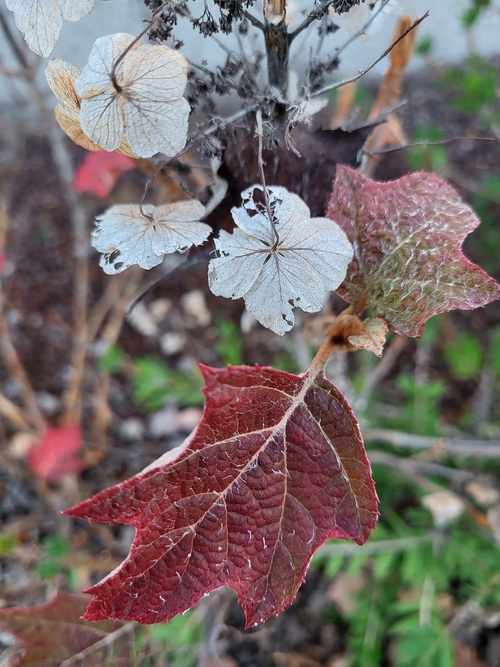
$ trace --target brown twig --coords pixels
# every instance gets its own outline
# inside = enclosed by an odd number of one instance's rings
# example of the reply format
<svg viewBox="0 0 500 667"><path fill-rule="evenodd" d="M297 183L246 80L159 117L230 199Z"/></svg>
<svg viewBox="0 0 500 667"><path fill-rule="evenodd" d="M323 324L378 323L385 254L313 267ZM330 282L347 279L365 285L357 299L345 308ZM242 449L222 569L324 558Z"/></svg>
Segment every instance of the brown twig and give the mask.
<svg viewBox="0 0 500 667"><path fill-rule="evenodd" d="M356 82L364 76L370 71L382 60L390 53L392 49L424 20L428 17L429 13L428 11L424 15L414 21L404 33L395 41L374 61L365 69L359 71L357 75L348 78L336 83L327 86L311 93L311 97L315 97L323 95L339 88L349 83Z"/></svg>
<svg viewBox="0 0 500 667"><path fill-rule="evenodd" d="M11 335L5 316L4 301L2 293L0 291L0 351L4 359L8 372L18 385L25 408L33 429L41 433L45 427L45 421L41 412L38 407L34 391L27 374L14 346Z"/></svg>
<svg viewBox="0 0 500 667"><path fill-rule="evenodd" d="M402 34L406 35L394 47L389 55L389 65L382 78L375 102L370 112L369 118L375 117L384 109L398 102L400 97L403 75L412 55L417 30L407 31L412 21L408 15L398 20L393 38L395 42ZM397 117L391 114L387 118L387 123L376 128L367 140L365 156L362 166L362 172L366 175L372 175L381 159L380 155L368 155L368 153L374 153L389 143L406 143L401 125Z"/></svg>
<svg viewBox="0 0 500 667"><path fill-rule="evenodd" d="M0 392L0 415L6 419L16 428L26 431L31 430L32 426L26 418L24 411L2 394Z"/></svg>
<svg viewBox="0 0 500 667"><path fill-rule="evenodd" d="M108 313L108 319L104 327L101 337L102 341L109 347L115 344L119 335L131 300L137 291L142 274L142 270L135 266L119 284L120 290L116 296ZM93 431L94 449L93 455L96 460L100 460L107 449L107 432L112 416L108 398L110 382L109 372L99 371L92 400L94 411Z"/></svg>
<svg viewBox="0 0 500 667"><path fill-rule="evenodd" d="M102 665L109 664L107 660L113 660L120 652L121 643L125 641L129 642L131 654L133 652L134 636L138 626L134 623L127 623L127 624L112 632L106 635L100 640L61 663L59 667L79 667L90 662L94 662L93 657L95 659L98 652L102 659ZM107 653L100 653L105 650Z"/></svg>
<svg viewBox="0 0 500 667"><path fill-rule="evenodd" d="M462 484L471 481L476 478L472 474L463 470L451 468L438 463L411 458L396 456L386 452L370 449L368 451L368 458L372 464L380 464L408 474L413 477L426 477L430 476L441 477ZM442 486L432 483L432 488L428 487L429 491L441 490Z"/></svg>
<svg viewBox="0 0 500 667"><path fill-rule="evenodd" d="M416 435L388 429L367 428L362 429L365 441L385 443L393 446L397 448L426 450L433 449L444 453L450 456L463 456L484 457L496 459L500 458L500 442L458 438L452 438Z"/></svg>
<svg viewBox="0 0 500 667"><path fill-rule="evenodd" d="M370 157L382 155L405 150L415 147L426 147L443 145L458 141L466 141L470 140L475 141L485 141L498 143L500 140L495 137L458 136L436 141L425 140L409 143L402 145L389 147L389 148L372 151L363 149L363 154Z"/></svg>
<svg viewBox="0 0 500 667"><path fill-rule="evenodd" d="M77 423L81 420L82 402L81 389L84 377L88 342L87 325L88 292L89 280L88 260L89 252L87 233L88 225L86 213L72 185L73 166L70 154L63 138L51 117L51 138L52 152L68 208L68 214L73 235L73 256L75 260L73 283L73 321L74 329L71 362L72 373L62 397L62 409L61 423Z"/></svg>

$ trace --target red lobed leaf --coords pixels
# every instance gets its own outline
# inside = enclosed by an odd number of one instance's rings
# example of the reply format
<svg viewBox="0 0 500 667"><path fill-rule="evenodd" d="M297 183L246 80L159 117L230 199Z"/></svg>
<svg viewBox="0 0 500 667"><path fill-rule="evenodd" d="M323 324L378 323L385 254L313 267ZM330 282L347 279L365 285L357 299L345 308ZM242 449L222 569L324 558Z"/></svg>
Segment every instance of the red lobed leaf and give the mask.
<svg viewBox="0 0 500 667"><path fill-rule="evenodd" d="M65 661L86 650L86 664L95 666L108 664L106 660L113 656L113 665L129 665L132 657L132 641L124 642L124 637L120 634L113 642L113 634L117 629L111 622L102 622L98 625L89 623L79 619L89 601L83 596L59 591L52 600L35 606L0 609L0 627L10 633L22 643L22 653L8 663L12 667L19 665L26 667L58 667Z"/></svg>
<svg viewBox="0 0 500 667"><path fill-rule="evenodd" d="M83 161L76 171L73 184L75 192L90 192L94 194L99 198L103 198L110 194L119 178L122 173L135 168L135 164L133 160L119 153L113 152L100 151L87 153Z"/></svg>
<svg viewBox="0 0 500 667"><path fill-rule="evenodd" d="M44 432L39 442L34 445L27 453L27 463L34 474L47 482L58 483L64 476L79 472L84 466L83 462L75 456L81 448L83 436L79 424L73 424L60 427L47 427Z"/></svg>
<svg viewBox="0 0 500 667"><path fill-rule="evenodd" d="M326 215L342 227L354 245L355 257L348 270L346 280L337 292L351 304L365 298L363 305L369 308L374 315L385 318L392 330L403 336L420 336L423 332L426 320L436 314L456 309L471 310L500 298L500 286L480 268L471 262L462 254L461 247L465 237L479 225L480 221L450 185L435 175L422 172L410 174L389 183L376 182L347 167L339 165Z"/></svg>
<svg viewBox="0 0 500 667"><path fill-rule="evenodd" d="M195 605L206 593L225 585L237 591L249 627L279 613L293 600L315 551L329 538L353 539L360 544L366 541L377 520L377 498L357 421L341 393L318 371L300 377L268 367L237 366L226 369L202 368L206 384L206 406L199 426L180 448L166 454L136 476L68 510L67 514L109 524L124 523L134 526L137 532L129 555L120 567L87 591L94 596L84 617L89 620L108 618L135 620L143 624L165 621Z"/></svg>

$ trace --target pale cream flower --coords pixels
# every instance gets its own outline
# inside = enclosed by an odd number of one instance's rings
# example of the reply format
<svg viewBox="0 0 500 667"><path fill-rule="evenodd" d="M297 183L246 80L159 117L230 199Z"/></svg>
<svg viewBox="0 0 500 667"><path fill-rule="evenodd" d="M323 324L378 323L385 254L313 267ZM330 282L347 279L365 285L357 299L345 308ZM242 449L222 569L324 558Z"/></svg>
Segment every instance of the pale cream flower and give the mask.
<svg viewBox="0 0 500 667"><path fill-rule="evenodd" d="M44 57L48 57L52 51L59 36L63 20L76 21L87 15L93 8L95 0L6 0L6 7L13 12L16 26L22 32L29 47L36 53Z"/></svg>
<svg viewBox="0 0 500 667"><path fill-rule="evenodd" d="M125 140L136 155L149 158L160 151L170 157L180 153L186 144L190 108L187 100L182 97L187 83L188 64L184 56L169 47L134 43L134 36L123 32L99 38L94 44L87 64L75 82L75 90L81 101L80 122L84 133L96 144L109 151L116 150Z"/></svg>

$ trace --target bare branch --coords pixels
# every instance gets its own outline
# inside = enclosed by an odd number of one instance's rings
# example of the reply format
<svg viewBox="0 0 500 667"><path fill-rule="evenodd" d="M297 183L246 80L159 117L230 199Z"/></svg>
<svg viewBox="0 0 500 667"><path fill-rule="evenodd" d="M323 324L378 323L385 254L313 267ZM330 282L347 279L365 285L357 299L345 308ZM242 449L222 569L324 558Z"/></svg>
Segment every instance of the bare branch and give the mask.
<svg viewBox="0 0 500 667"><path fill-rule="evenodd" d="M489 441L470 439L438 437L416 435L388 429L367 428L363 430L363 434L366 441L383 443L391 445L397 448L416 449L425 450L434 449L452 456L470 456L477 457L500 458L500 441Z"/></svg>
<svg viewBox="0 0 500 667"><path fill-rule="evenodd" d="M443 145L458 141L463 141L467 140L495 142L498 143L500 140L495 137L477 137L459 136L445 139L432 141L430 140L423 140L402 145L374 151L369 151L363 150L363 154L371 157L406 150L410 148L420 146L425 147Z"/></svg>
<svg viewBox="0 0 500 667"><path fill-rule="evenodd" d="M249 22L252 26L257 28L258 29L263 32L265 31L265 25L261 21L246 10L243 10L243 15Z"/></svg>
<svg viewBox="0 0 500 667"><path fill-rule="evenodd" d="M311 93L311 97L315 97L320 96L337 89L349 83L356 82L370 71L382 60L388 55L391 51L406 35L417 27L422 21L428 17L429 13L428 11L424 15L414 21L404 33L387 48L370 66L363 70L360 70L357 75L343 80L334 84L332 84L321 89Z"/></svg>

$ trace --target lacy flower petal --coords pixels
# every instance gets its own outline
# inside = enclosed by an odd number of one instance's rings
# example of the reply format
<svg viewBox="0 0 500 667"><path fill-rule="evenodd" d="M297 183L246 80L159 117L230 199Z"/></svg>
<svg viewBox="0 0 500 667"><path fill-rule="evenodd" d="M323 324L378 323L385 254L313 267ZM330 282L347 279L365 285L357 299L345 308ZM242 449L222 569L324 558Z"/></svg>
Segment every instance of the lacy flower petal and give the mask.
<svg viewBox="0 0 500 667"><path fill-rule="evenodd" d="M81 100L75 89L75 82L83 70L58 58L54 58L47 66L45 73L48 84L51 90L60 103L56 106L55 115L57 122L70 139L83 148L92 151L99 151L104 150L102 146L94 142L83 132L80 122L80 110ZM138 158L126 141L122 141L116 151L131 158Z"/></svg>
<svg viewBox="0 0 500 667"><path fill-rule="evenodd" d="M70 21L77 21L89 14L93 7L96 0L58 0L61 8L63 19Z"/></svg>
<svg viewBox="0 0 500 667"><path fill-rule="evenodd" d="M353 256L352 246L339 226L324 218L311 218L307 205L296 195L282 187L272 186L267 189L269 208L264 202L262 186L254 186L242 193L243 205L231 211L237 227L231 235L223 231L215 241L217 256L209 262L209 285L214 294L231 298L244 298L247 309L266 327L281 335L294 326L293 308L297 306L307 312L315 312L321 309L327 291L335 290L344 279L348 265Z"/></svg>
<svg viewBox="0 0 500 667"><path fill-rule="evenodd" d="M182 96L186 85L188 65L184 57L169 47L138 44L134 44L134 36L122 32L97 39L90 54L88 63L76 81L75 88L81 99L81 124L84 131L92 140L107 150L115 150L125 139L137 156L149 157L161 151L170 156L179 153L186 143L190 108L188 103Z"/></svg>
<svg viewBox="0 0 500 667"><path fill-rule="evenodd" d="M29 48L39 55L45 57L50 55L59 36L62 25L63 18L72 21L76 21L89 13L93 7L95 0L6 0L6 5L14 14L14 19L17 27L22 33Z"/></svg>
<svg viewBox="0 0 500 667"><path fill-rule="evenodd" d="M193 245L201 245L211 233L211 227L199 221L205 214L205 208L197 200L189 200L161 206L157 208L151 205L140 206L136 205L117 205L110 208L97 218L97 225L92 236L92 244L103 256L100 261L100 265L107 274L115 274L121 272L133 264L137 264L145 269L150 269L161 263L165 254L177 251L182 252Z"/></svg>

